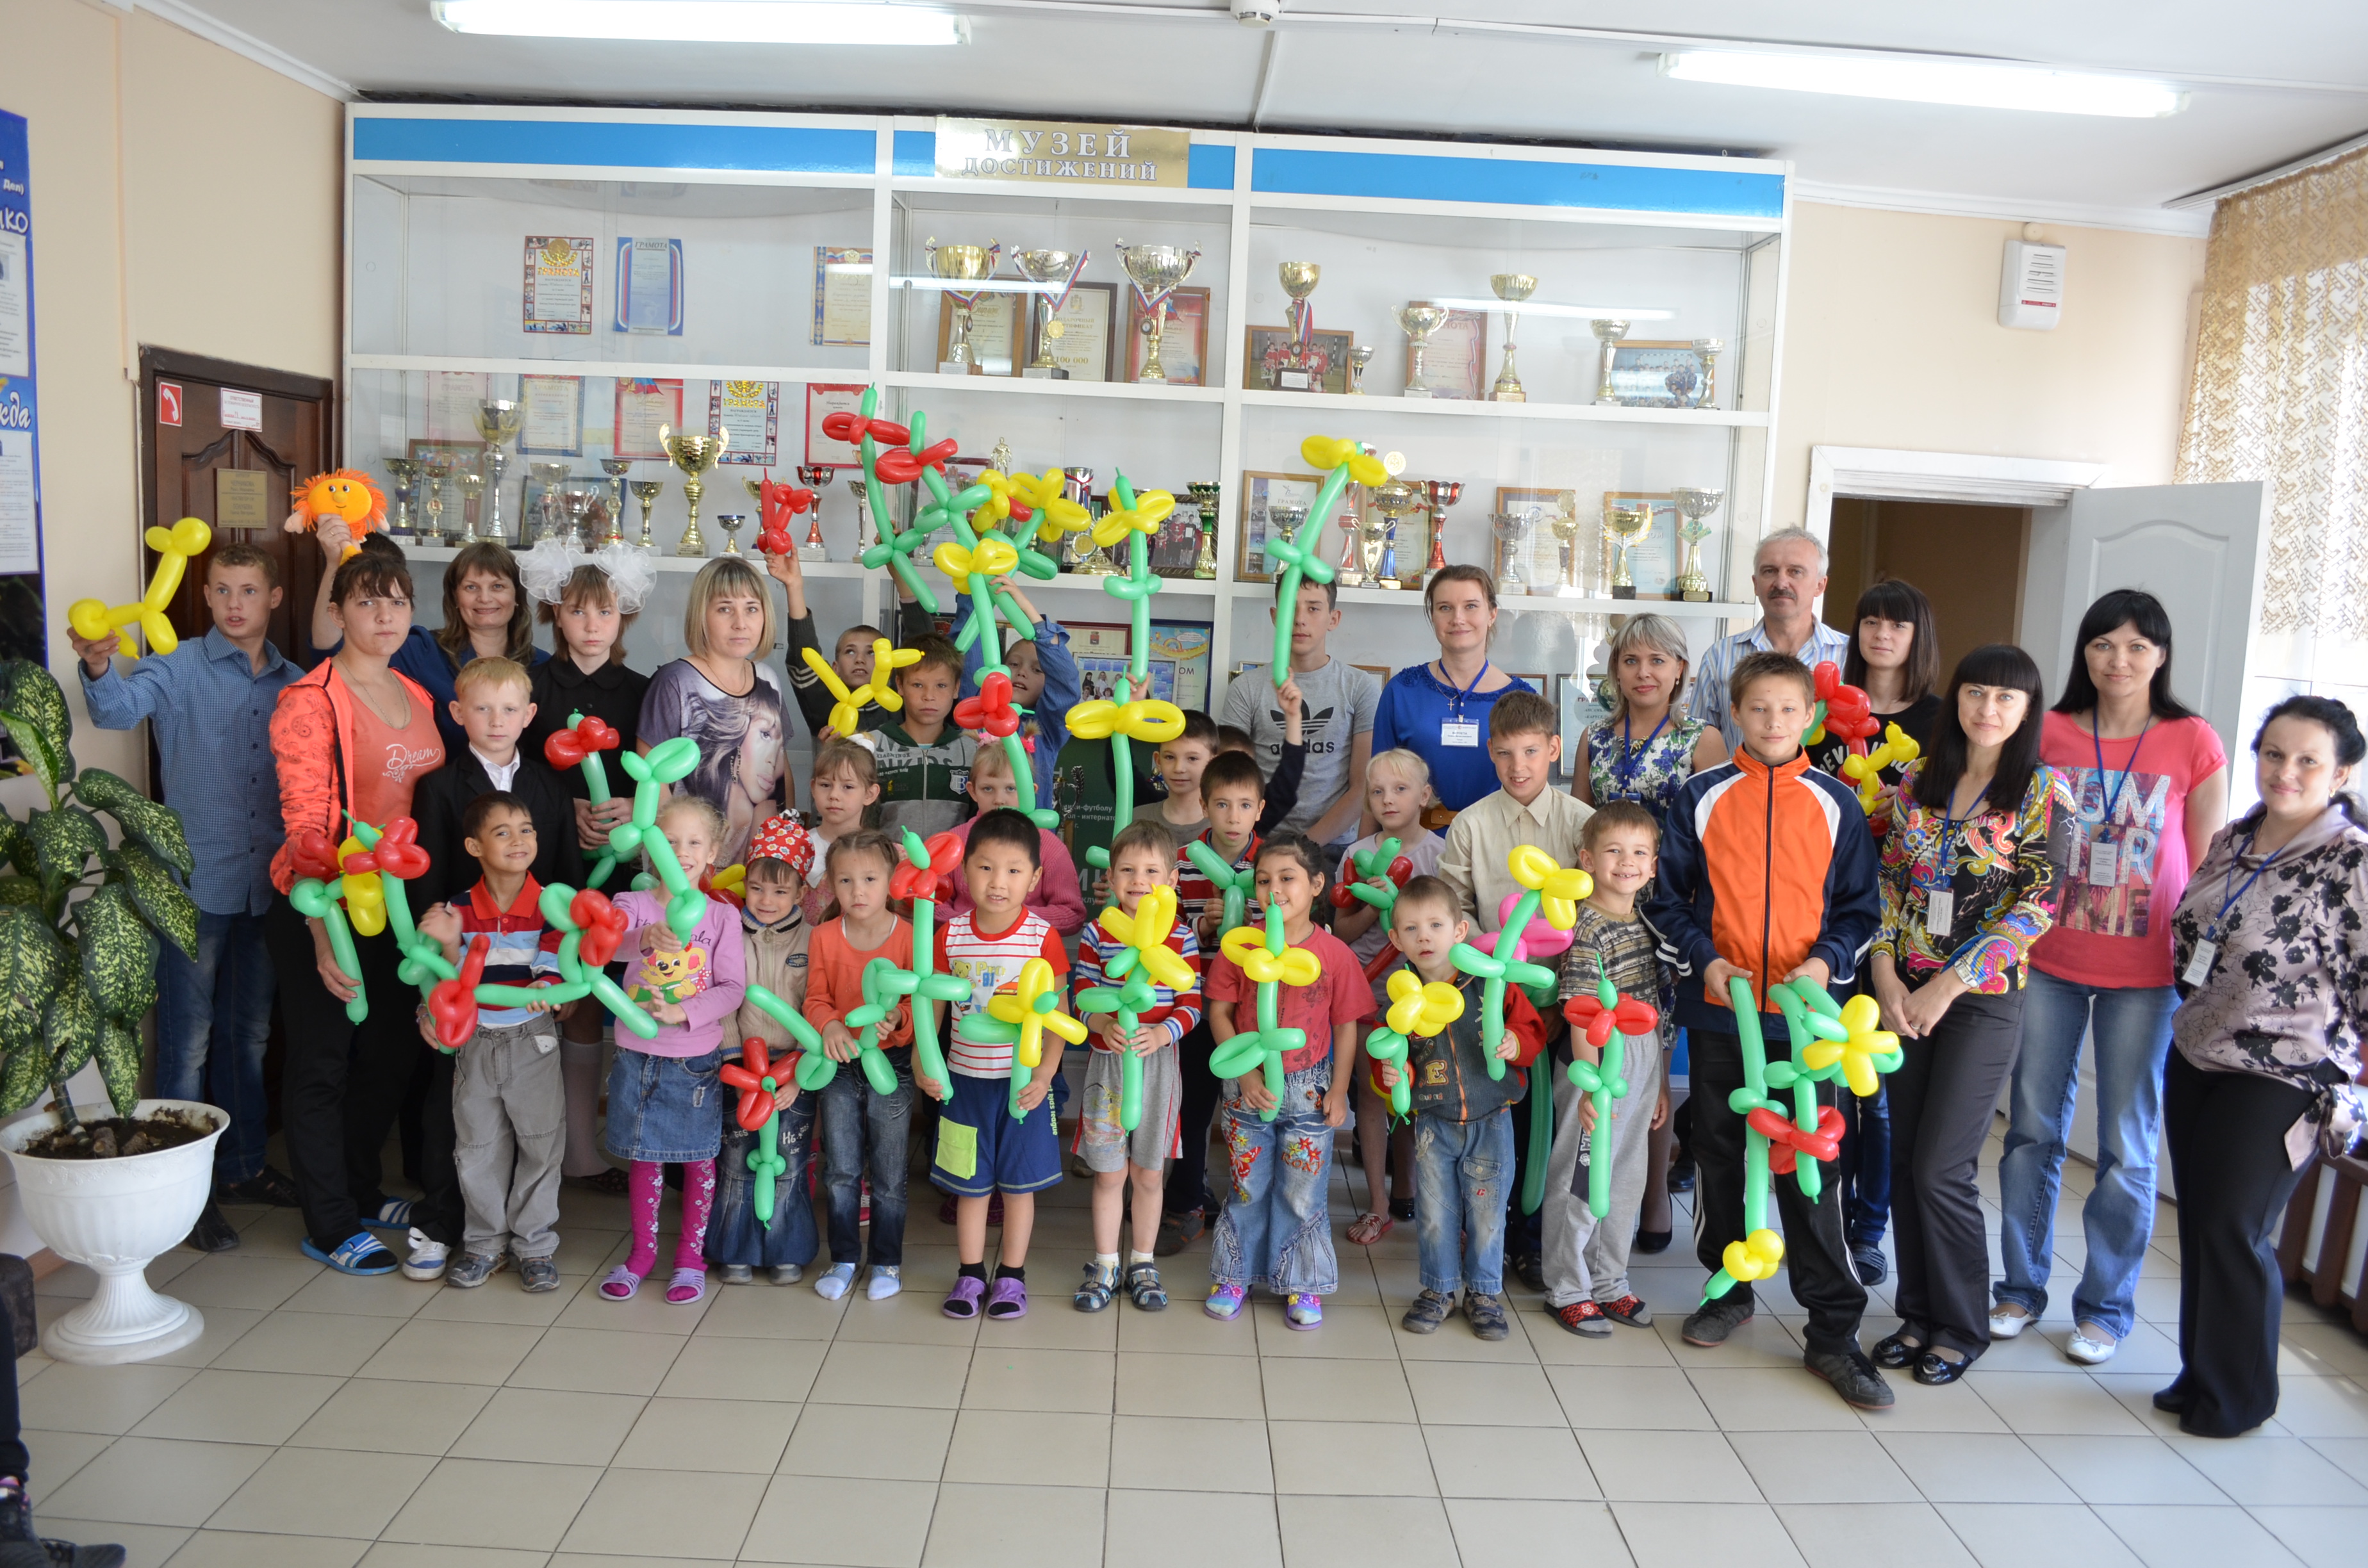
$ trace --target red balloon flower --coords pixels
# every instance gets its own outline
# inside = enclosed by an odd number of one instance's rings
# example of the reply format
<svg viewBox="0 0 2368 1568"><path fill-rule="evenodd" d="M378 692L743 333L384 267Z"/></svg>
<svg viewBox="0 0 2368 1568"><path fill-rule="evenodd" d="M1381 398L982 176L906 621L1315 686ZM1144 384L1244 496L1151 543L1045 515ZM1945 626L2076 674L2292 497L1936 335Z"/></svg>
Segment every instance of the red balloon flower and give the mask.
<svg viewBox="0 0 2368 1568"><path fill-rule="evenodd" d="M574 728L554 731L545 741L545 756L550 765L562 769L579 766L593 753L620 748L621 736L615 728L595 715L586 715L580 719Z"/></svg>
<svg viewBox="0 0 2368 1568"><path fill-rule="evenodd" d="M1748 1126L1770 1139L1770 1170L1783 1176L1794 1172L1798 1154L1804 1153L1823 1162L1838 1159L1839 1142L1845 1125L1840 1111L1834 1106L1820 1107L1817 1129L1805 1132L1790 1120L1764 1107L1751 1110L1747 1119Z"/></svg>
<svg viewBox="0 0 2368 1568"><path fill-rule="evenodd" d="M428 1008L436 1022L437 1035L449 1051L457 1051L472 1036L477 1025L478 1009L473 991L481 982L490 947L489 938L481 935L473 939L461 964L458 979L438 982L428 998Z"/></svg>
<svg viewBox="0 0 2368 1568"><path fill-rule="evenodd" d="M582 933L578 949L579 958L587 967L604 968L612 959L629 927L629 916L604 893L588 888L576 893L570 906L569 915Z"/></svg>
<svg viewBox="0 0 2368 1568"><path fill-rule="evenodd" d="M1583 1030L1588 1043L1600 1051L1605 1046L1615 1030L1624 1035L1643 1035L1656 1030L1658 1020L1657 1008L1633 997L1621 995L1615 1007L1606 1009L1595 994L1582 994L1567 999L1562 1006L1567 1020Z"/></svg>
<svg viewBox="0 0 2368 1568"><path fill-rule="evenodd" d="M760 511L762 529L756 542L760 552L770 555L788 555L795 549L789 528L793 517L816 504L815 493L809 489L779 484L768 478L760 483Z"/></svg>
<svg viewBox="0 0 2368 1568"><path fill-rule="evenodd" d="M742 1090L735 1112L736 1119L745 1131L758 1131L777 1108L772 1090L766 1088L762 1080L769 1076L777 1086L788 1085L802 1054L792 1048L779 1062L771 1060L764 1040L753 1037L745 1040L739 1062L723 1065L720 1074L723 1082Z"/></svg>
<svg viewBox="0 0 2368 1568"><path fill-rule="evenodd" d="M344 869L356 874L377 870L405 881L426 876L431 862L427 852L416 844L417 826L414 820L406 817L392 820L383 830L378 843L366 851L348 858Z"/></svg>
<svg viewBox="0 0 2368 1568"><path fill-rule="evenodd" d="M910 430L899 422L880 418L867 420L854 411L842 411L826 415L823 422L823 432L832 439L852 444L868 432L879 442L904 445L910 440Z"/></svg>
<svg viewBox="0 0 2368 1568"><path fill-rule="evenodd" d="M1861 688L1841 683L1839 667L1829 660L1817 665L1813 673L1816 698L1827 704L1825 727L1828 733L1846 741L1855 742L1872 739L1881 729L1872 711L1870 698Z"/></svg>
<svg viewBox="0 0 2368 1568"><path fill-rule="evenodd" d="M306 829L290 835L289 842L292 867L297 878L333 881L342 874L335 842L319 830Z"/></svg>
<svg viewBox="0 0 2368 1568"><path fill-rule="evenodd" d="M1413 866L1409 858L1402 855L1394 858L1384 874L1394 886L1403 889L1413 874ZM1335 908L1347 909L1356 900L1352 889L1360 884L1344 879L1337 881L1330 891L1329 896ZM1395 960L1395 949L1384 949Z"/></svg>
<svg viewBox="0 0 2368 1568"><path fill-rule="evenodd" d="M979 731L998 738L1015 734L1020 722L1020 713L1012 704L1012 684L1008 674L998 671L987 674L981 682L979 694L956 703L952 715L955 724L963 730Z"/></svg>
<svg viewBox="0 0 2368 1568"><path fill-rule="evenodd" d="M901 860L891 874L890 895L897 899L939 898L945 880L960 861L964 842L956 835L949 831L930 837L926 845L930 863L927 869L916 867L907 860Z"/></svg>

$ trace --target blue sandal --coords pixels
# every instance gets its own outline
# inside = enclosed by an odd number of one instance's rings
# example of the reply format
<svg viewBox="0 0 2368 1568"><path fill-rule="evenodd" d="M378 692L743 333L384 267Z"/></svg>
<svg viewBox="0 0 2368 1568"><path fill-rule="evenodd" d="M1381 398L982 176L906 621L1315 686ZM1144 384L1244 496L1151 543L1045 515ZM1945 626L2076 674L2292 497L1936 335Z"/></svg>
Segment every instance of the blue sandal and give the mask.
<svg viewBox="0 0 2368 1568"><path fill-rule="evenodd" d="M410 1199L390 1199L385 1200L374 1214L361 1216L361 1224L372 1229L404 1232L411 1226L414 1205Z"/></svg>
<svg viewBox="0 0 2368 1568"><path fill-rule="evenodd" d="M366 1231L357 1233L332 1251L324 1251L307 1236L301 1244L303 1255L341 1273L361 1277L383 1276L394 1272L399 1266L397 1257Z"/></svg>

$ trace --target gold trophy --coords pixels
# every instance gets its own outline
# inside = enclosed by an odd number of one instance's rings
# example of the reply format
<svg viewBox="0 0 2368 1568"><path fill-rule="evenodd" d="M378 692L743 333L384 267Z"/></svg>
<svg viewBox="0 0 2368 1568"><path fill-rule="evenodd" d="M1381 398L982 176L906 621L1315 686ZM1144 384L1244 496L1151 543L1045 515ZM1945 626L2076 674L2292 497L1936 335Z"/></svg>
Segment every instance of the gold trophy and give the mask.
<svg viewBox="0 0 2368 1568"><path fill-rule="evenodd" d="M1112 576L1122 574L1101 550L1094 544L1089 528L1064 537L1069 555L1065 569L1075 575ZM1093 513L1092 485L1095 470L1086 466L1064 467L1064 495Z"/></svg>
<svg viewBox="0 0 2368 1568"><path fill-rule="evenodd" d="M426 472L428 483L428 491L424 506L427 517L429 536L439 543L451 542L442 528L442 517L445 507L443 485L445 480L452 472L449 460L438 458L427 460ZM473 534L458 541L463 544L473 541ZM464 514L464 527L468 526Z"/></svg>
<svg viewBox="0 0 2368 1568"><path fill-rule="evenodd" d="M1526 402L1526 393L1515 369L1515 336L1520 312L1509 309L1506 312L1501 367L1490 394L1493 401ZM1538 286L1538 278L1529 274L1505 273L1491 276L1491 286L1497 297L1510 306L1529 300Z"/></svg>
<svg viewBox="0 0 2368 1568"><path fill-rule="evenodd" d="M990 278L1000 254L999 242L992 241L985 247L965 244L939 245L932 235L926 244L925 255L934 274L943 280L966 282ZM968 376L982 373L970 343L973 313L980 291L947 290L946 294L957 308L946 358L936 367L939 374Z"/></svg>
<svg viewBox="0 0 2368 1568"><path fill-rule="evenodd" d="M1601 346L1599 386L1594 401L1597 404L1617 404L1620 401L1614 391L1612 377L1615 346L1628 332L1631 324L1624 320L1598 318L1590 322L1591 331Z"/></svg>
<svg viewBox="0 0 2368 1568"><path fill-rule="evenodd" d="M1450 312L1437 305L1409 303L1393 308L1393 315L1410 341L1411 359L1404 397L1428 399L1434 395L1423 374L1423 357L1429 337L1447 321Z"/></svg>
<svg viewBox="0 0 2368 1568"><path fill-rule="evenodd" d="M1417 590L1427 584L1429 574L1444 568L1447 563L1442 547L1447 509L1460 502L1463 481L1428 480L1421 483L1431 516L1431 536L1429 558L1419 574L1409 574L1406 562L1400 562L1399 586Z"/></svg>
<svg viewBox="0 0 2368 1568"><path fill-rule="evenodd" d="M660 443L676 467L685 473L684 489L688 506L688 524L674 553L679 558L698 558L706 555L705 542L700 528L699 509L703 490L702 475L718 462L728 442L728 434L699 435L674 432L669 426L661 425Z"/></svg>
<svg viewBox="0 0 2368 1568"><path fill-rule="evenodd" d="M1645 538L1652 527L1652 508L1648 502L1624 506L1607 500L1604 508L1603 536L1614 551L1614 569L1609 597L1617 599L1634 599L1639 596L1629 567L1629 551Z"/></svg>
<svg viewBox="0 0 2368 1568"><path fill-rule="evenodd" d="M643 550L654 549L652 512L654 504L662 493L664 485L662 481L634 480L630 483L630 488L639 506L640 521L639 547ZM621 540L621 522L619 534Z"/></svg>
<svg viewBox="0 0 2368 1568"><path fill-rule="evenodd" d="M611 494L608 507L609 526L603 545L616 545L623 542L625 496L627 480L632 465L632 460L612 457L600 460L600 468L609 481Z"/></svg>
<svg viewBox="0 0 2368 1568"><path fill-rule="evenodd" d="M503 447L519 433L521 415L518 403L507 400L482 401L473 417L476 429L485 443L484 473L490 485L493 505L484 523L484 537L499 540L505 535L499 506L503 473L508 458ZM472 523L462 542L472 542L477 536Z"/></svg>
<svg viewBox="0 0 2368 1568"><path fill-rule="evenodd" d="M1086 256L1057 249L1032 249L1014 252L1013 261L1024 277L1039 286L1044 302L1036 358L1019 373L1026 379L1069 380L1069 371L1056 364L1052 356L1053 345L1065 334L1064 324L1053 317L1066 301ZM1057 295L1050 291L1050 285L1062 284Z"/></svg>
<svg viewBox="0 0 2368 1568"><path fill-rule="evenodd" d="M1266 355L1263 368L1269 385L1278 390L1322 392L1322 378L1328 366L1328 358L1314 348L1312 308L1307 300L1320 281L1320 264L1285 261L1279 264L1280 281L1290 301L1288 311L1292 330L1291 336Z"/></svg>
<svg viewBox="0 0 2368 1568"><path fill-rule="evenodd" d="M1375 353L1373 346L1351 346L1347 354L1349 364L1349 382L1348 391L1350 394L1364 395L1365 392L1362 381L1365 371Z"/></svg>
<svg viewBox="0 0 2368 1568"><path fill-rule="evenodd" d="M452 476L461 494L463 513L462 527L457 542L463 545L497 537L489 533L481 536L477 529L477 520L484 511L483 504L487 489L487 480L472 469L461 469L453 472Z"/></svg>
<svg viewBox="0 0 2368 1568"><path fill-rule="evenodd" d="M1577 512L1575 498L1565 501L1562 508L1550 518L1551 528L1563 549L1562 578L1551 591L1554 597L1585 597L1586 591L1579 580L1583 551L1579 541L1587 530Z"/></svg>
<svg viewBox="0 0 2368 1568"><path fill-rule="evenodd" d="M1221 487L1217 482L1193 482L1187 484L1188 491L1199 507L1201 536L1198 554L1192 574L1197 581L1214 581L1218 572L1215 540L1218 527Z"/></svg>
<svg viewBox="0 0 2368 1568"><path fill-rule="evenodd" d="M1410 513L1425 509L1425 486L1394 478L1372 491L1373 508L1383 517L1380 525L1368 525L1365 542L1367 567L1372 587L1398 590L1406 585L1395 548L1399 519Z"/></svg>
<svg viewBox="0 0 2368 1568"><path fill-rule="evenodd" d="M1715 368L1717 357L1725 347L1724 340L1716 338L1698 338L1691 341L1691 347L1701 358L1702 369L1700 386L1691 406L1700 409L1715 408Z"/></svg>
<svg viewBox="0 0 2368 1568"><path fill-rule="evenodd" d="M1145 359L1135 381L1141 384L1166 384L1167 378L1160 355L1168 299L1189 278L1202 253L1200 248L1152 244L1130 246L1121 240L1115 245L1123 267L1145 312Z"/></svg>
<svg viewBox="0 0 2368 1568"><path fill-rule="evenodd" d="M385 459L382 462L393 480L389 488L395 501L395 515L388 530L390 538L409 539L416 533L410 505L422 467L420 460L400 457Z"/></svg>
<svg viewBox="0 0 2368 1568"><path fill-rule="evenodd" d="M1724 503L1724 490L1691 487L1674 487L1671 493L1682 517L1678 531L1684 547L1676 584L1680 600L1706 604L1713 597L1701 563L1700 545L1713 532L1706 519Z"/></svg>

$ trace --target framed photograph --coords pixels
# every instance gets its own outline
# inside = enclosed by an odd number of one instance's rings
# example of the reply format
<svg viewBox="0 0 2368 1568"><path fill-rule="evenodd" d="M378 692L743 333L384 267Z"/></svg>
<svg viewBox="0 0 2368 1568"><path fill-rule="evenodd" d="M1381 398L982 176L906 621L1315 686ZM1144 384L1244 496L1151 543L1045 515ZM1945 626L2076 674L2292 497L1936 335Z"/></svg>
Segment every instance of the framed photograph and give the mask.
<svg viewBox="0 0 2368 1568"><path fill-rule="evenodd" d="M1203 287L1178 288L1167 301L1160 358L1168 385L1204 386L1207 359L1210 290ZM1137 293L1129 289L1122 380L1136 381L1147 355L1149 318Z"/></svg>
<svg viewBox="0 0 2368 1568"><path fill-rule="evenodd" d="M1167 699L1184 709L1208 710L1212 645L1212 625L1204 621L1179 622L1154 620L1150 624L1150 659L1155 668L1164 662L1175 665L1174 695Z"/></svg>
<svg viewBox="0 0 2368 1568"><path fill-rule="evenodd" d="M1120 681L1132 678L1132 666L1128 657L1077 657L1083 700L1115 700ZM1145 661L1149 690L1131 690L1131 699L1149 699L1175 702L1178 669L1175 661L1153 658Z"/></svg>
<svg viewBox="0 0 2368 1568"><path fill-rule="evenodd" d="M1191 579L1199 559L1201 537L1201 509L1198 502L1181 496L1150 541L1150 566L1155 574L1167 578Z"/></svg>
<svg viewBox="0 0 2368 1568"><path fill-rule="evenodd" d="M1519 564L1532 587L1549 590L1564 580L1565 548L1553 530L1551 520L1554 516L1572 516L1578 508L1576 490L1512 486L1497 486L1496 512L1508 515L1529 508L1541 514L1536 527L1530 535L1528 554ZM1572 548L1580 552L1573 580L1578 588L1600 594L1603 578L1596 570L1600 555L1588 544L1591 536L1600 542L1599 528L1591 535L1583 533ZM1497 558L1494 568L1502 583L1506 562ZM1492 557L1505 548L1491 536Z"/></svg>
<svg viewBox="0 0 2368 1568"><path fill-rule="evenodd" d="M1623 340L1611 346L1611 384L1619 405L1659 408L1693 407L1708 376L1703 356L1688 342Z"/></svg>
<svg viewBox="0 0 2368 1568"><path fill-rule="evenodd" d="M1029 297L1016 292L980 293L973 309L969 343L980 374L1008 378L1016 376ZM940 293L936 354L928 368L934 369L948 359L959 308L950 296Z"/></svg>
<svg viewBox="0 0 2368 1568"><path fill-rule="evenodd" d="M1486 314L1481 312L1450 308L1446 321L1427 341L1424 356L1424 378L1434 398L1477 402L1483 398L1486 339ZM1407 378L1411 383L1413 350L1410 339L1406 346Z"/></svg>
<svg viewBox="0 0 2368 1568"><path fill-rule="evenodd" d="M1021 346L1022 366L1033 363L1039 340L1048 324L1060 329L1049 341L1052 360L1074 381L1105 382L1116 375L1117 320L1117 284L1078 281L1047 323L1052 297L1040 294L1022 296L1029 301L1027 335Z"/></svg>
<svg viewBox="0 0 2368 1568"><path fill-rule="evenodd" d="M1359 664L1352 666L1371 675L1383 685L1386 685L1395 672L1392 667L1385 665L1368 665Z"/></svg>
<svg viewBox="0 0 2368 1568"><path fill-rule="evenodd" d="M1064 622L1070 634L1070 650L1081 662L1089 656L1124 661L1131 655L1131 627L1124 623Z"/></svg>
<svg viewBox="0 0 2368 1568"><path fill-rule="evenodd" d="M1650 529L1641 540L1628 548L1628 565L1639 599L1673 599L1679 595L1676 586L1679 542L1677 530L1680 516L1672 496L1667 493L1608 492L1603 498L1604 506L1650 505L1653 515ZM1617 564L1611 558L1612 546L1605 544L1603 585L1606 595Z"/></svg>
<svg viewBox="0 0 2368 1568"><path fill-rule="evenodd" d="M843 412L852 415L860 412L860 399L867 387L860 384L808 384L806 388L805 462L811 465L860 469L860 455L858 444L836 440L823 432L823 421L831 413Z"/></svg>
<svg viewBox="0 0 2368 1568"><path fill-rule="evenodd" d="M1244 471L1241 482L1243 503L1242 526L1238 533L1235 581L1248 583L1270 583L1274 577L1264 552L1270 528L1268 510L1270 502L1312 507L1322 481L1317 475Z"/></svg>
<svg viewBox="0 0 2368 1568"><path fill-rule="evenodd" d="M1279 351L1292 339L1290 327L1252 325L1247 328L1244 365L1244 387L1249 390L1274 390L1264 369L1268 353ZM1319 382L1306 390L1339 394L1347 392L1349 372L1348 351L1353 345L1353 334L1346 330L1333 331L1319 329L1311 334L1311 347L1326 355L1326 365Z"/></svg>

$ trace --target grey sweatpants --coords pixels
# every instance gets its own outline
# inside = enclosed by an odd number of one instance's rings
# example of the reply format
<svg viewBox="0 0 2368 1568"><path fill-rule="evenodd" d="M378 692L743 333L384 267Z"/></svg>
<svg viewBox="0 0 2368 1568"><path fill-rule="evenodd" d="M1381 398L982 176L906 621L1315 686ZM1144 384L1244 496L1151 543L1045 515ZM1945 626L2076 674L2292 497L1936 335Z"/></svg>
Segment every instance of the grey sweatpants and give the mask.
<svg viewBox="0 0 2368 1568"><path fill-rule="evenodd" d="M1578 1111L1583 1096L1559 1062L1551 1070L1556 1118L1541 1211L1543 1259L1549 1307L1556 1309L1584 1301L1612 1301L1631 1293L1626 1269L1647 1179L1647 1156L1651 1119L1658 1098L1666 1055L1658 1035L1628 1038L1622 1073L1630 1093L1612 1101L1608 1142L1611 1171L1610 1213L1598 1222L1583 1197L1571 1191L1582 1152L1588 1150L1590 1134L1582 1130ZM1607 1141L1602 1124L1593 1133L1598 1158Z"/></svg>
<svg viewBox="0 0 2368 1568"><path fill-rule="evenodd" d="M556 1232L564 1138L564 1092L556 1029L546 1015L517 1026L479 1028L455 1058L453 1085L456 1161L465 1208L464 1251L496 1256L507 1249L522 1259L552 1256L559 1246Z"/></svg>

